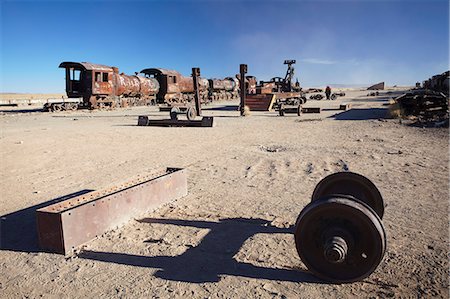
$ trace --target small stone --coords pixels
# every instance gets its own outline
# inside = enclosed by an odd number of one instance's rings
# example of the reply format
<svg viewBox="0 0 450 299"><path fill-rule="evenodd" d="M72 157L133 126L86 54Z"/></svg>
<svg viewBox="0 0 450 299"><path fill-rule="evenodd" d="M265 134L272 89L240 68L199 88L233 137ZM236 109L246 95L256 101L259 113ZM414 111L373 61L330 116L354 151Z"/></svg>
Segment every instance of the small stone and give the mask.
<svg viewBox="0 0 450 299"><path fill-rule="evenodd" d="M276 289L272 284L267 283L263 285L263 289L264 289L269 292L273 294L277 294L277 290Z"/></svg>
<svg viewBox="0 0 450 299"><path fill-rule="evenodd" d="M363 139L357 139L357 142L363 142Z"/></svg>
<svg viewBox="0 0 450 299"><path fill-rule="evenodd" d="M17 141L19 142L16 142L16 144L23 144L25 142L21 141Z"/></svg>
<svg viewBox="0 0 450 299"><path fill-rule="evenodd" d="M37 194L38 194L42 191L35 191L32 193Z"/></svg>

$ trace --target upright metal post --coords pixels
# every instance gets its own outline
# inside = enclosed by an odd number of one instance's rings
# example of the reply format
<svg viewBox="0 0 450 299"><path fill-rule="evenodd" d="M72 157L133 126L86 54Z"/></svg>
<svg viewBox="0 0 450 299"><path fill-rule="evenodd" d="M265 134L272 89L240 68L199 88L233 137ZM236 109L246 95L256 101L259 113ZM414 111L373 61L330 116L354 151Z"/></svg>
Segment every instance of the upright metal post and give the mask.
<svg viewBox="0 0 450 299"><path fill-rule="evenodd" d="M240 115L243 116L244 114L245 101L246 93L245 75L247 72L247 65L245 64L240 64L240 98L241 96L240 105Z"/></svg>
<svg viewBox="0 0 450 299"><path fill-rule="evenodd" d="M199 84L198 79L200 76L200 68L192 68L192 73L194 88L194 95L195 105L197 116L201 116L202 114L201 110L201 106L199 90Z"/></svg>

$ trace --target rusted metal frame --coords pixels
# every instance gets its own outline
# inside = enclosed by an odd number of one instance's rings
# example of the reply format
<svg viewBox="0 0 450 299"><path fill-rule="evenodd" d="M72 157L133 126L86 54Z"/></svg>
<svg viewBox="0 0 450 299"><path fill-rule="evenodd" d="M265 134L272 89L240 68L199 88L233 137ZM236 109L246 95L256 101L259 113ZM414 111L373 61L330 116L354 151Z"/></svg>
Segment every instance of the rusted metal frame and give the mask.
<svg viewBox="0 0 450 299"><path fill-rule="evenodd" d="M95 191L55 204L37 210L37 218L38 238L41 249L52 252L67 254L87 242L109 230L125 224L130 220L171 201L187 195L187 183L186 170L179 168L167 168L115 187L99 191Z"/></svg>
<svg viewBox="0 0 450 299"><path fill-rule="evenodd" d="M240 64L240 98L241 96L240 103L240 115L242 116L244 115L244 111L246 96L245 73L246 75L247 71L247 65L245 64Z"/></svg>
<svg viewBox="0 0 450 299"><path fill-rule="evenodd" d="M321 108L317 107L303 107L301 111L303 113L319 113L321 112Z"/></svg>
<svg viewBox="0 0 450 299"><path fill-rule="evenodd" d="M196 67L192 68L192 75L194 87L194 99L195 103L196 113L197 116L201 116L202 114L201 107L201 103L199 91L199 84L198 79L200 76L200 68L194 68Z"/></svg>
<svg viewBox="0 0 450 299"><path fill-rule="evenodd" d="M178 120L166 119L151 119L147 116L139 116L138 121L138 126L148 126L171 127L214 127L213 117L204 117L200 120L182 120L176 119Z"/></svg>

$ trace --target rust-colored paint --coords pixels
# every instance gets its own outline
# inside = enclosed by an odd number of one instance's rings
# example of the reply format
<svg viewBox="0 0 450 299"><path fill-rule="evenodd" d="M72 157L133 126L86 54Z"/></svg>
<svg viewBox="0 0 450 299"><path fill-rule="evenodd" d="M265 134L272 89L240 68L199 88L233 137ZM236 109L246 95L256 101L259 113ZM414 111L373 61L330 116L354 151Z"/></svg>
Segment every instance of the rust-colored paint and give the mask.
<svg viewBox="0 0 450 299"><path fill-rule="evenodd" d="M102 65L83 62L62 62L59 67L66 69L66 92L69 98L79 97L83 97L85 105L95 109L98 103L108 103L112 106L121 102L119 98L127 100L130 98L137 98L145 100L154 98L159 90L159 84L157 80L153 78L146 78L139 76L131 76L123 74L119 74L119 68Z"/></svg>
<svg viewBox="0 0 450 299"><path fill-rule="evenodd" d="M109 230L125 224L130 220L173 200L187 195L187 181L186 170L178 168L167 168L133 181L108 189L92 192L57 203L37 210L37 224L39 243L43 250L65 254L69 253L84 243Z"/></svg>

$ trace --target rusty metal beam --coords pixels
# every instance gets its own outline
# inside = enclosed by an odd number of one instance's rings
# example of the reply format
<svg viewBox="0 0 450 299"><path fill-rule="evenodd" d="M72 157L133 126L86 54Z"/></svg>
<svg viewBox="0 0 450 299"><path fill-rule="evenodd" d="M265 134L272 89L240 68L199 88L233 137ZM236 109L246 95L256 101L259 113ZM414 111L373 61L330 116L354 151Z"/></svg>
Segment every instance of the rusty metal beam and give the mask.
<svg viewBox="0 0 450 299"><path fill-rule="evenodd" d="M182 120L178 119L174 120L170 119L151 119L147 116L139 116L138 121L138 126L149 126L172 127L213 127L214 123L213 120L215 119L212 117L204 117L200 120Z"/></svg>
<svg viewBox="0 0 450 299"><path fill-rule="evenodd" d="M68 254L84 243L89 241L109 230L125 224L131 219L142 215L164 204L187 195L187 183L186 170L179 168L169 168L160 170L149 175L105 190L95 191L54 204L37 210L37 223L39 243L42 250L64 254Z"/></svg>
<svg viewBox="0 0 450 299"><path fill-rule="evenodd" d="M240 115L243 116L244 114L244 109L246 102L246 92L247 92L246 88L245 79L245 75L247 72L247 65L245 64L240 64L240 99Z"/></svg>
<svg viewBox="0 0 450 299"><path fill-rule="evenodd" d="M199 86L200 68L192 68L192 73L194 88L194 99L196 111L196 115L199 116L203 115L202 114L201 107L201 103L199 90L200 90Z"/></svg>
<svg viewBox="0 0 450 299"><path fill-rule="evenodd" d="M317 107L303 107L301 112L304 113L319 113L321 112L321 108Z"/></svg>

